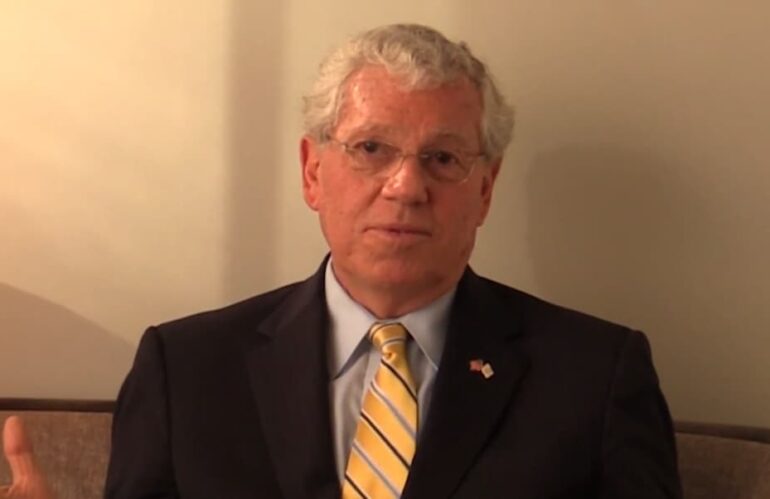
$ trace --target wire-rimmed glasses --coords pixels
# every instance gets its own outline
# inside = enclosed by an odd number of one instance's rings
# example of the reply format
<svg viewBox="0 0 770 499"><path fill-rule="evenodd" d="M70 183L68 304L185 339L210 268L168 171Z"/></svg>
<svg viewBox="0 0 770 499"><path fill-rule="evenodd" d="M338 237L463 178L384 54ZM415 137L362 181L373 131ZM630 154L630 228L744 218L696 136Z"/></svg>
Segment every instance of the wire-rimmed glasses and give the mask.
<svg viewBox="0 0 770 499"><path fill-rule="evenodd" d="M464 151L447 148L430 148L414 153L406 153L397 147L379 140L362 140L352 144L329 137L328 141L338 145L344 150L351 159L351 167L355 170L370 176L383 177L389 177L398 170L403 162L407 157L414 156L423 170L433 179L441 182L458 183L465 181L469 178L478 159L487 155L480 153L469 153Z"/></svg>

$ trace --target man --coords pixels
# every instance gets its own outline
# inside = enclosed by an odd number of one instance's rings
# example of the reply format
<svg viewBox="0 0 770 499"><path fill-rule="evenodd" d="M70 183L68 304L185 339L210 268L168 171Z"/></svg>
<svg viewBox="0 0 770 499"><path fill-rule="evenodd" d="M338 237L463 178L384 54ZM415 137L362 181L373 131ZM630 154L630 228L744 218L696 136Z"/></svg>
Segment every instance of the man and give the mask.
<svg viewBox="0 0 770 499"><path fill-rule="evenodd" d="M109 498L474 498L680 498L671 423L643 334L550 304L472 273L468 265L477 229L486 219L505 147L511 137L512 115L484 67L463 44L452 43L431 28L397 24L369 31L348 42L325 61L305 107L306 134L301 142L303 193L307 205L317 213L331 253L311 278L222 309L150 328L141 340L136 359L119 395L106 493Z"/></svg>

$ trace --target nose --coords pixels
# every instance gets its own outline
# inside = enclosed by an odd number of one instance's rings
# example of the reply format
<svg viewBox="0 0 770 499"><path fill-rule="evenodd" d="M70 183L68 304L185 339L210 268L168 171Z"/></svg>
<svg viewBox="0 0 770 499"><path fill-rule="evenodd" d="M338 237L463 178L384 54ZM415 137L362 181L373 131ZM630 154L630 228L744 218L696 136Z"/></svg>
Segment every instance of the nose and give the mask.
<svg viewBox="0 0 770 499"><path fill-rule="evenodd" d="M387 178L382 188L382 195L387 199L401 202L405 204L419 204L427 202L429 198L428 183L424 169L422 168L416 155L406 155L401 158L395 170Z"/></svg>

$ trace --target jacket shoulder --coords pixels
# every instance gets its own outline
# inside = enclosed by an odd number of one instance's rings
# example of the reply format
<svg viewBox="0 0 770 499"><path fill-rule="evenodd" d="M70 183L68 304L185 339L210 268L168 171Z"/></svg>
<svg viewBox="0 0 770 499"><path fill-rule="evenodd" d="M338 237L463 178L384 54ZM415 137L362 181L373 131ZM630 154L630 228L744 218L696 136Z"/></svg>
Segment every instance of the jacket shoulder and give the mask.
<svg viewBox="0 0 770 499"><path fill-rule="evenodd" d="M308 285L308 280L280 287L221 308L205 311L166 322L149 328L157 334L161 342L169 348L186 348L196 346L207 347L216 345L220 347L228 344L235 340L241 341L256 334L259 325L294 298L298 292Z"/></svg>
<svg viewBox="0 0 770 499"><path fill-rule="evenodd" d="M542 337L561 338L565 341L579 341L583 344L594 342L608 342L616 346L622 345L630 335L635 336L643 334L628 327L600 317L551 302L534 295L484 277L478 278L500 304L516 314L518 324L525 335L531 335Z"/></svg>

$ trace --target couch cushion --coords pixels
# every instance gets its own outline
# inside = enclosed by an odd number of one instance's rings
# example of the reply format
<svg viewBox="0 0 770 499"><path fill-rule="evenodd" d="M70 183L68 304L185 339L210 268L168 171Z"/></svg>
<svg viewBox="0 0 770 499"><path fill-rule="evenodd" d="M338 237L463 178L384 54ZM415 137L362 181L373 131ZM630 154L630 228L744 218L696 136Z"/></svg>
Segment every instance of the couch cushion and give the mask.
<svg viewBox="0 0 770 499"><path fill-rule="evenodd" d="M23 401L0 399L0 424L11 414L19 415L23 418L40 464L59 499L96 499L102 497L110 446L111 416L112 403L52 403L48 401ZM677 423L677 438L680 470L685 499L770 499L770 430L698 423ZM8 466L4 460L0 460L0 484L10 483Z"/></svg>
<svg viewBox="0 0 770 499"><path fill-rule="evenodd" d="M0 423L13 414L21 416L28 432L40 466L46 475L58 499L96 499L102 497L110 446L111 414L103 412L29 411L8 411L0 410ZM10 474L6 460L0 458L0 484L10 483Z"/></svg>
<svg viewBox="0 0 770 499"><path fill-rule="evenodd" d="M762 442L704 434L688 433L677 433L677 441L680 471L685 499L770 499L770 444Z"/></svg>

